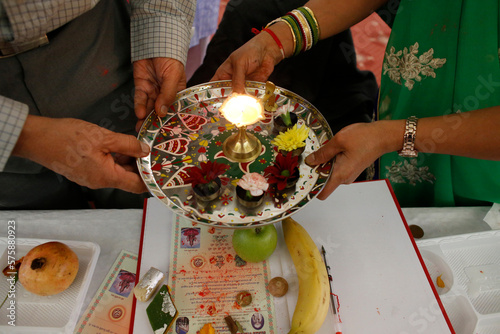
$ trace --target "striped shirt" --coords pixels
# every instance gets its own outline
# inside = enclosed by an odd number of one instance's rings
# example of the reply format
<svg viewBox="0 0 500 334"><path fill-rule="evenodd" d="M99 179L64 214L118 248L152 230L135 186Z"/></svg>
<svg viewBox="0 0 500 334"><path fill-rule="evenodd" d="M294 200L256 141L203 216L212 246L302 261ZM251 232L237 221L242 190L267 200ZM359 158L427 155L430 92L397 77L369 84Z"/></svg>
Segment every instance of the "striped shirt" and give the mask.
<svg viewBox="0 0 500 334"><path fill-rule="evenodd" d="M191 32L196 8L196 0L130 0L132 10L131 19L131 35L132 61L156 57L164 57L177 59L185 65L191 36ZM27 0L23 1L13 0L1 0L0 5L0 42L21 43L38 38L70 21L93 8L100 0ZM25 104L0 96L0 172L4 168L18 138L28 114L28 108Z"/></svg>

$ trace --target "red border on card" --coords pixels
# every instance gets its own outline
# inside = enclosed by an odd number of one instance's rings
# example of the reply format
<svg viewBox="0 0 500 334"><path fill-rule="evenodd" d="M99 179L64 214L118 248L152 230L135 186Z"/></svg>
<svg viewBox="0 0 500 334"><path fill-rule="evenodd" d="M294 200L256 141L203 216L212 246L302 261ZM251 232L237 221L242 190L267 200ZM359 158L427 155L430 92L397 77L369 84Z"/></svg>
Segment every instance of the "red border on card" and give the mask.
<svg viewBox="0 0 500 334"><path fill-rule="evenodd" d="M140 279L140 270L142 258L143 242L144 238L145 222L146 222L147 206L148 201L147 197L144 201L144 205L143 212L141 232L139 250L138 254L138 258L136 272L136 280L135 285L137 286L138 283ZM134 294L132 305L130 326L129 329L129 334L133 334L134 324L135 318L136 304L137 300Z"/></svg>
<svg viewBox="0 0 500 334"><path fill-rule="evenodd" d="M429 283L437 301L443 315L450 329L451 333L455 334L453 327L449 318L445 310L441 300L435 288L429 273L426 267L417 245L405 218L398 201L391 185L388 179L384 179L387 185L395 203L402 220L404 224L415 251L423 269Z"/></svg>

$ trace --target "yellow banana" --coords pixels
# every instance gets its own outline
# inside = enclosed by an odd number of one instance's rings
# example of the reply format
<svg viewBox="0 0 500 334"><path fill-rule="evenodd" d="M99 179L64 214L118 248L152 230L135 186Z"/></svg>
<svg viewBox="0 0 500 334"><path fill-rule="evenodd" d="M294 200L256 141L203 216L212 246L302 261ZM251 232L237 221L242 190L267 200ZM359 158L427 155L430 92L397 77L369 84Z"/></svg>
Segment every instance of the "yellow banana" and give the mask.
<svg viewBox="0 0 500 334"><path fill-rule="evenodd" d="M299 283L299 292L298 299L292 320L290 334L300 333L305 334L314 334L320 329L326 317L329 307L329 296L330 292L328 276L325 265L318 249L308 233L303 227L291 218L285 218L282 223L285 241L295 266L298 275Z"/></svg>

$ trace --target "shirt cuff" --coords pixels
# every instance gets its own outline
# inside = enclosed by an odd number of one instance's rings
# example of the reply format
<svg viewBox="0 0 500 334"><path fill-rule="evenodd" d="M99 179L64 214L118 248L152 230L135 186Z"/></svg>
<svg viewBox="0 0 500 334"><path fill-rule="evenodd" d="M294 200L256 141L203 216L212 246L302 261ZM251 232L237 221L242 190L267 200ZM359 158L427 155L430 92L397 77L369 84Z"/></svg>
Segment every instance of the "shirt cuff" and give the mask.
<svg viewBox="0 0 500 334"><path fill-rule="evenodd" d="M186 65L187 56L191 37L191 25L179 18L168 16L170 17L138 18L131 22L131 35L132 61L149 58L164 57L175 59Z"/></svg>
<svg viewBox="0 0 500 334"><path fill-rule="evenodd" d="M28 105L0 96L0 170L2 172L10 156L19 137L29 112Z"/></svg>

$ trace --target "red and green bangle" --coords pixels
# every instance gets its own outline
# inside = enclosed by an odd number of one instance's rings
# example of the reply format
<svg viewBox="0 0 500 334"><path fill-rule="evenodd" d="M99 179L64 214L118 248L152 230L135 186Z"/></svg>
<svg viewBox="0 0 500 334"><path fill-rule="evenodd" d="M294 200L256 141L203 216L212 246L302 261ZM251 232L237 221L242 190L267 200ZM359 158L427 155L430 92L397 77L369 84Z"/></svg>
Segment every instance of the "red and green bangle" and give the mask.
<svg viewBox="0 0 500 334"><path fill-rule="evenodd" d="M267 28L277 22L283 22L287 24L291 32L293 40L293 54L294 56L308 50L320 40L320 29L316 17L310 8L303 6L296 9L277 19L270 22L266 27ZM276 40L278 38L272 37Z"/></svg>
<svg viewBox="0 0 500 334"><path fill-rule="evenodd" d="M301 28L298 22L290 15L286 15L281 17L281 19L282 19L288 23L292 29L292 32L296 39L296 42L293 55L295 56L299 54L302 50L303 49L304 39Z"/></svg>
<svg viewBox="0 0 500 334"><path fill-rule="evenodd" d="M306 19L301 12L296 9L289 13L298 23L301 29L301 31L304 41L303 47L301 51L303 52L309 50L313 45L313 35L310 27L309 24Z"/></svg>
<svg viewBox="0 0 500 334"><path fill-rule="evenodd" d="M311 9L305 6L301 7L300 6L297 10L301 12L306 19L311 29L313 37L313 45L314 45L319 41L320 35L320 31L318 23L314 14Z"/></svg>

